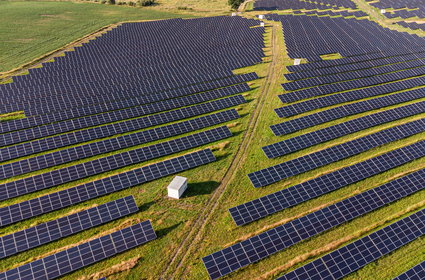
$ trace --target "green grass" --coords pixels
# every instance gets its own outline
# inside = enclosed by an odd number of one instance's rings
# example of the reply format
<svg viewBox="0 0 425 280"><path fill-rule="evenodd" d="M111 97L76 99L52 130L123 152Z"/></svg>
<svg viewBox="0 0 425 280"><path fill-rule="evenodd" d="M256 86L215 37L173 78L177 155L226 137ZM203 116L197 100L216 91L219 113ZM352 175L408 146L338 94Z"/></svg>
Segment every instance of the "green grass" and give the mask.
<svg viewBox="0 0 425 280"><path fill-rule="evenodd" d="M8 71L33 60L47 53L62 47L67 44L99 29L107 25L129 20L149 20L182 17L182 15L151 9L104 5L93 3L65 2L18 2L0 1L0 9L1 13L0 22L0 72Z"/></svg>
<svg viewBox="0 0 425 280"><path fill-rule="evenodd" d="M284 121L276 116L272 109L283 106L277 96L283 93L280 84L284 82L285 66L293 64L293 60L287 57L280 23L269 22L265 39L267 56L264 63L235 71L239 73L256 72L262 78L250 83L253 90L243 94L248 102L237 107L241 118L231 122L230 128L234 135L230 138L169 156L130 166L24 196L0 203L0 207L25 200L149 164L191 152L229 142L228 146L221 150L214 149L217 162L178 174L189 178L189 189L182 200L167 199L166 186L172 180L171 176L102 197L2 228L0 234L6 234L66 215L73 211L79 210L129 195L135 196L140 212L118 220L25 252L1 261L0 270L4 270L55 250L76 244L120 226L123 222L134 223L138 220L150 219L159 237L154 241L109 259L82 269L68 275L63 279L97 279L103 276L109 276L105 272L112 266L135 257L140 257L134 268L113 274L107 279L159 279L168 266L174 279L207 279L207 274L201 260L203 256L225 247L239 239L244 239L256 232L261 232L273 225L306 213L314 209L380 185L402 175L425 167L425 159L420 159L285 210L242 227L236 227L228 212L228 208L358 162L425 139L425 132L372 149L366 152L290 178L264 188L254 189L247 177L248 173L308 154L388 128L425 117L423 114L384 124L320 144L277 159L267 159L261 149L262 146L359 117L416 102L409 102L343 118L281 137L274 136L268 126ZM229 275L226 279L255 279L261 275L265 279L272 279L309 261L334 248L330 245L333 241L349 236L351 241L402 217L413 210L408 207L425 202L425 192L422 191L337 227ZM351 275L347 279L377 280L390 279L412 266L425 255L425 239L421 238ZM195 228L202 238L182 248L184 254L178 254L175 262L169 263L170 259L191 231L197 218L201 215L218 187L245 137L255 110L262 107L253 133L252 143L243 152L242 163L218 200L218 205L203 228ZM156 12L160 5L148 10L136 8L62 2L24 2L0 2L0 7L20 5L29 16L41 21L46 20L39 14L54 14L39 7L32 13L28 7L43 5L59 7L63 4L72 7L71 11L75 11L76 7L93 8L109 15L96 15L96 20L107 22L131 16L164 16L172 14ZM60 43L61 36L68 36L68 42L73 40L66 34L68 26L53 18L52 23L45 27L45 31L60 25L60 32L55 40L47 41L47 46L36 44L32 45L33 49L44 48L39 55L43 54L55 41L60 48L65 42ZM179 3L171 0L163 0L160 4L169 6L170 11L175 10L178 5L186 5L196 11L207 10L218 3L199 1L199 5L190 0ZM312 254L310 259L298 261L287 267L288 262L299 256L313 252L318 249L325 249L320 253ZM45 170L43 172L117 153L108 153ZM272 46L271 26L276 30L277 40ZM68 29L75 33L78 26L83 23L74 22ZM19 55L10 50L11 60L20 60ZM1 118L23 117L21 113L15 113ZM130 150L160 142L156 141L127 149ZM336 106L312 111L301 115L308 115ZM275 64L271 63L271 47L275 55ZM270 72L275 74L270 80L263 78ZM35 172L12 179L22 178L41 173ZM74 37L80 37L91 31L85 30ZM29 31L20 31L25 37L30 35ZM224 9L221 1L216 11ZM60 16L66 15L65 9L61 8ZM248 16L256 13L248 11ZM384 220L392 215L392 220ZM3 179L0 183L11 181ZM92 26L87 23L86 29ZM82 15L74 16L81 19Z"/></svg>

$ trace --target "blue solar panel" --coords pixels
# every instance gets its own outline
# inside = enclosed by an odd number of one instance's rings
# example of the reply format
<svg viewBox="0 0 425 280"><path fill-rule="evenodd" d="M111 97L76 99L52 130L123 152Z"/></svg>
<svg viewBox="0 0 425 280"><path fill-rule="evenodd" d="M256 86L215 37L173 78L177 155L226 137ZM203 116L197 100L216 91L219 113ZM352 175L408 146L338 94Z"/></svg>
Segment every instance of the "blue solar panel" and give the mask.
<svg viewBox="0 0 425 280"><path fill-rule="evenodd" d="M112 233L60 252L26 264L7 271L0 274L0 279L8 280L17 279L53 279L108 258L158 238L155 233L149 220Z"/></svg>
<svg viewBox="0 0 425 280"><path fill-rule="evenodd" d="M125 152L94 160L44 173L23 179L14 181L0 185L0 200L5 200L55 186L98 174L127 166L127 165L136 164L149 160L172 154L226 138L231 136L232 134L226 125L215 129L205 131L169 141ZM37 161L33 163L37 166Z"/></svg>
<svg viewBox="0 0 425 280"><path fill-rule="evenodd" d="M0 208L0 226L4 226L63 208L117 191L160 178L215 161L215 158L210 149L206 149L188 154L175 158L150 165L112 176L53 193L42 196L26 201Z"/></svg>
<svg viewBox="0 0 425 280"><path fill-rule="evenodd" d="M425 279L425 261L417 265L405 272L393 279L394 280L421 280Z"/></svg>
<svg viewBox="0 0 425 280"><path fill-rule="evenodd" d="M287 208L341 188L402 165L425 156L425 144L423 141L418 143L389 152L338 170L334 171L297 185L281 190L229 209L231 216L237 225L243 225L267 216Z"/></svg>
<svg viewBox="0 0 425 280"><path fill-rule="evenodd" d="M386 184L354 196L290 222L267 231L205 257L202 259L205 265L211 278L216 279L247 265L253 263L302 241L374 210L425 188L425 170L421 170L390 182Z"/></svg>
<svg viewBox="0 0 425 280"><path fill-rule="evenodd" d="M425 234L425 210L421 210L386 227L345 246L326 255L310 263L284 275L277 279L282 280L288 280L331 279L339 279L357 270L387 254L395 250Z"/></svg>
<svg viewBox="0 0 425 280"><path fill-rule="evenodd" d="M24 230L0 237L0 259L34 248L65 237L114 220L136 212L139 210L132 195L127 197L108 202L104 204L54 220L31 227Z"/></svg>

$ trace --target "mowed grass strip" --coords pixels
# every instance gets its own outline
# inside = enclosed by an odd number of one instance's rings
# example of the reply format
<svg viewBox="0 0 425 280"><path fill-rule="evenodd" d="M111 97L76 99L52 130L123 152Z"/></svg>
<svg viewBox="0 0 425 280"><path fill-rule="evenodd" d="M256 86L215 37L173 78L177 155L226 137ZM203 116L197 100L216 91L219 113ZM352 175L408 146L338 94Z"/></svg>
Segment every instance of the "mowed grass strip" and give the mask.
<svg viewBox="0 0 425 280"><path fill-rule="evenodd" d="M69 43L110 24L114 24L122 21L137 20L145 20L166 19L180 17L190 17L187 15L182 15L150 9L120 6L102 5L94 3L68 2L27 2L29 1L18 2L0 1L0 9L1 13L0 22L0 35L1 39L0 48L0 73L11 70L64 46Z"/></svg>

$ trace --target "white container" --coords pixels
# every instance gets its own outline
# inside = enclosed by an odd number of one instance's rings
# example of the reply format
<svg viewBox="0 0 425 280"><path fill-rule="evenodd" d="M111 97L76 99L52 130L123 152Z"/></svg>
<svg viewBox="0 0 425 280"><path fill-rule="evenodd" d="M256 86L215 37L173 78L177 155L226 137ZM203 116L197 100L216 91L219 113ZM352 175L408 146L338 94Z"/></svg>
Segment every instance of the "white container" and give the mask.
<svg viewBox="0 0 425 280"><path fill-rule="evenodd" d="M259 15L258 18L260 19L264 19L266 17L263 15Z"/></svg>
<svg viewBox="0 0 425 280"><path fill-rule="evenodd" d="M300 65L301 61L301 59L297 58L298 59L294 59L294 65Z"/></svg>
<svg viewBox="0 0 425 280"><path fill-rule="evenodd" d="M265 25L264 21L263 23L262 21L260 24L261 27L264 27Z"/></svg>
<svg viewBox="0 0 425 280"><path fill-rule="evenodd" d="M232 16L236 16L237 15L234 11L231 15Z"/></svg>
<svg viewBox="0 0 425 280"><path fill-rule="evenodd" d="M386 10L385 9L381 9L381 14L385 14L386 12Z"/></svg>
<svg viewBox="0 0 425 280"><path fill-rule="evenodd" d="M187 178L179 176L176 176L171 182L167 188L168 192L168 196L172 198L178 199L182 196L184 192L187 188Z"/></svg>

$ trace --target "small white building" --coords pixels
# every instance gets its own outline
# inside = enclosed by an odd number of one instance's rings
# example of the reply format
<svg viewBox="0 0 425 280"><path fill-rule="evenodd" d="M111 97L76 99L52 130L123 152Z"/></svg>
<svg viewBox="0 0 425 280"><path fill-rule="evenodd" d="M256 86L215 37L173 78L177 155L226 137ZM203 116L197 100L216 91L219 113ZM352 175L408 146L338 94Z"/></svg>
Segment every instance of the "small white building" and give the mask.
<svg viewBox="0 0 425 280"><path fill-rule="evenodd" d="M382 9L380 10L381 14L385 14L386 12L386 10L384 9Z"/></svg>
<svg viewBox="0 0 425 280"><path fill-rule="evenodd" d="M265 25L264 21L263 23L262 21L260 24L261 27L264 27Z"/></svg>
<svg viewBox="0 0 425 280"><path fill-rule="evenodd" d="M266 17L263 15L259 15L258 18L260 19L264 19Z"/></svg>
<svg viewBox="0 0 425 280"><path fill-rule="evenodd" d="M300 65L301 61L301 59L297 58L295 59L294 60L294 65Z"/></svg>
<svg viewBox="0 0 425 280"><path fill-rule="evenodd" d="M168 196L172 198L178 199L182 196L184 192L187 188L187 178L179 176L176 176L171 182L168 187L167 189L168 191Z"/></svg>
<svg viewBox="0 0 425 280"><path fill-rule="evenodd" d="M232 16L236 16L237 15L234 11L231 15Z"/></svg>

